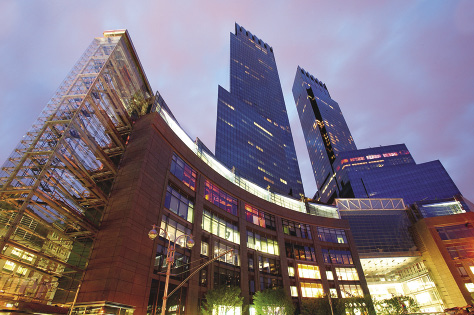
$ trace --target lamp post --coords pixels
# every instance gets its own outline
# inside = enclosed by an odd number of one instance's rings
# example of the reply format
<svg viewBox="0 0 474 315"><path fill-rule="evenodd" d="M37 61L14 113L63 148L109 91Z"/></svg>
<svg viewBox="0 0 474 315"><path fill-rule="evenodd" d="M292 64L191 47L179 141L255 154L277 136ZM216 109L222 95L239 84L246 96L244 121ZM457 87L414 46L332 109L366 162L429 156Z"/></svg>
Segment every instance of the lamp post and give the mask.
<svg viewBox="0 0 474 315"><path fill-rule="evenodd" d="M174 262L174 258L176 247L179 239L183 237L188 238L186 242L186 247L191 249L194 245L194 240L192 239L192 235L183 234L174 240L174 244L171 243L171 239L169 236L168 232L163 229L164 228L159 227L159 229L165 233L167 237L168 241L168 246L166 260L167 264L167 268L165 285L162 306L162 310L161 315L165 315L166 309L166 304L168 296L168 289L170 273L171 266ZM152 230L149 231L148 235L151 240L153 240L159 235L156 229L156 225L154 223Z"/></svg>

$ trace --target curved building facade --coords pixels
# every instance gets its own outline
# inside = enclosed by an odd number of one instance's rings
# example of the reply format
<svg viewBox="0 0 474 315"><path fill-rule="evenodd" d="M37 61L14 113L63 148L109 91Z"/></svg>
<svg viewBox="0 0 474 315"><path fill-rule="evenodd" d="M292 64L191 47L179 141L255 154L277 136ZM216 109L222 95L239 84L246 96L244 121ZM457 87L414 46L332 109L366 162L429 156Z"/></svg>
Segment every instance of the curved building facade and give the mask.
<svg viewBox="0 0 474 315"><path fill-rule="evenodd" d="M251 303L251 297L257 291L273 287L282 287L298 302L305 298L321 297L329 293L333 298L365 295L368 291L348 222L331 216L337 215L336 207L305 203L279 196L301 207L296 211L282 206L282 198L259 188L236 184L231 172L224 168L218 171L219 163L203 151L183 133L179 136L179 127L165 111L144 116L135 124L112 191L101 229L98 234L77 302L81 309L102 300L135 307L135 314L160 312L165 280L165 261L167 242L164 232L153 242L147 236L152 224L159 225L168 232L172 239L182 234L192 234L196 245L191 250L178 247L170 281L170 291L184 280L189 273L219 253L232 248L235 254L227 254L203 269L169 299L167 311L198 315L201 302L209 289L222 285L239 285L246 303ZM305 212L326 215L317 216Z"/></svg>

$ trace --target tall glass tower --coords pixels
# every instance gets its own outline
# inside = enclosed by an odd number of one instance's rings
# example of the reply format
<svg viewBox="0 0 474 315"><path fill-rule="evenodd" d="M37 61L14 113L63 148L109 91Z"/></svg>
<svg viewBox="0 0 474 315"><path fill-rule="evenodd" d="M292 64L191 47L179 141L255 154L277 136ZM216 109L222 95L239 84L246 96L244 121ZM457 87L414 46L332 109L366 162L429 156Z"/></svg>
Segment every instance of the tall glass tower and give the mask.
<svg viewBox="0 0 474 315"><path fill-rule="evenodd" d="M315 198L325 202L332 202L336 196L339 196L338 189L334 174L335 172L333 165L339 153L345 151L356 150L356 146L340 108L337 102L331 99L329 92L325 84L298 66L293 87L293 93L297 109L300 119L317 186L318 192Z"/></svg>
<svg viewBox="0 0 474 315"><path fill-rule="evenodd" d="M219 85L216 136L216 157L229 168L234 168L236 173L250 180L256 184L282 194L291 194L296 197L304 193L297 159L283 95L272 47L271 47L236 23L235 28L235 34L231 33L230 72L230 93Z"/></svg>

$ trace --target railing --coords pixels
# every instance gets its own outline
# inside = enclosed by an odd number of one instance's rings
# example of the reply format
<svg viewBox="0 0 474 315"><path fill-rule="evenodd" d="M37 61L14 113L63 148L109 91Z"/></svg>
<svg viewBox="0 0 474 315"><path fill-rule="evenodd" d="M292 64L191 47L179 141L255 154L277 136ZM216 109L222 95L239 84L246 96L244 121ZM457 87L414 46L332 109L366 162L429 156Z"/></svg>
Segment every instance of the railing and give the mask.
<svg viewBox="0 0 474 315"><path fill-rule="evenodd" d="M309 205L309 211L306 207L305 202L271 192L257 185L242 177L235 174L199 145L198 141L194 141L189 137L161 104L157 104L156 110L167 124L174 132L197 156L214 170L231 182L252 194L260 198L291 210L306 213L313 215L334 218L340 218L337 207L312 204ZM159 99L158 94L156 99Z"/></svg>

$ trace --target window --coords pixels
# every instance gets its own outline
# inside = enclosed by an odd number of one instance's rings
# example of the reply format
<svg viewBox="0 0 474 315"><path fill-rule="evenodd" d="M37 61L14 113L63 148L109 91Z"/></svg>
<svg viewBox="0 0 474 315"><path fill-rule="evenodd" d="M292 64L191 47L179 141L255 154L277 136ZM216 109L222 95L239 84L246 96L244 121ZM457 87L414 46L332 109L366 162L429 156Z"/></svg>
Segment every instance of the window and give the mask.
<svg viewBox="0 0 474 315"><path fill-rule="evenodd" d="M339 280L352 281L359 280L359 277L356 269L354 268L335 268L336 273Z"/></svg>
<svg viewBox="0 0 474 315"><path fill-rule="evenodd" d="M217 266L214 266L214 286L227 286L231 285L236 286L240 286L240 270L232 270Z"/></svg>
<svg viewBox="0 0 474 315"><path fill-rule="evenodd" d="M28 268L24 267L19 265L16 271L17 274L20 275L24 276L28 272Z"/></svg>
<svg viewBox="0 0 474 315"><path fill-rule="evenodd" d="M259 262L259 271L265 273L275 275L280 275L280 261L278 260L266 257L258 256Z"/></svg>
<svg viewBox="0 0 474 315"><path fill-rule="evenodd" d="M219 261L236 266L240 266L240 259L239 252L238 248L232 247L234 246L229 246L219 241L215 241L214 246L214 257L216 257L221 254L231 249L235 249L234 250L218 258L218 262Z"/></svg>
<svg viewBox="0 0 474 315"><path fill-rule="evenodd" d="M207 285L208 278L207 277L207 266L200 271L199 284L201 286L202 286L206 287Z"/></svg>
<svg viewBox="0 0 474 315"><path fill-rule="evenodd" d="M312 239L310 227L309 225L291 221L283 219L282 222L283 228L283 232L288 235L299 237L299 238Z"/></svg>
<svg viewBox="0 0 474 315"><path fill-rule="evenodd" d="M317 298L322 297L323 295L323 291L322 284L316 283L307 283L301 282L301 285L302 297Z"/></svg>
<svg viewBox="0 0 474 315"><path fill-rule="evenodd" d="M208 243L207 243L203 241L201 241L201 255L208 256L209 254L209 247Z"/></svg>
<svg viewBox="0 0 474 315"><path fill-rule="evenodd" d="M263 290L276 287L281 287L282 285L282 280L280 279L273 278L261 276L260 279L260 290Z"/></svg>
<svg viewBox="0 0 474 315"><path fill-rule="evenodd" d="M292 298L293 297L298 297L297 287L295 286L290 286L290 290Z"/></svg>
<svg viewBox="0 0 474 315"><path fill-rule="evenodd" d="M312 261L316 261L315 252L314 248L309 246L296 245L294 244L286 243L285 245L286 253L286 257L301 260Z"/></svg>
<svg viewBox="0 0 474 315"><path fill-rule="evenodd" d="M342 297L343 298L358 297L362 297L363 295L360 285L348 284L343 284L339 286Z"/></svg>
<svg viewBox="0 0 474 315"><path fill-rule="evenodd" d="M451 226L440 227L436 228L437 232L438 232L441 239L443 240L447 240L458 239L463 238L474 237L474 227L469 223L465 223L467 224L462 224Z"/></svg>
<svg viewBox="0 0 474 315"><path fill-rule="evenodd" d="M247 221L259 226L272 230L276 230L275 221L275 216L272 215L258 209L247 204L245 204L246 218Z"/></svg>
<svg viewBox="0 0 474 315"><path fill-rule="evenodd" d="M174 175L186 185L194 191L195 190L196 178L196 171L190 167L187 163L178 156L175 154L173 154L171 165L170 172Z"/></svg>
<svg viewBox="0 0 474 315"><path fill-rule="evenodd" d="M302 264L297 264L298 272L298 274L300 278L314 279L321 279L319 268L319 266L308 265Z"/></svg>
<svg viewBox="0 0 474 315"><path fill-rule="evenodd" d="M14 262L7 260L4 265L3 270L10 272L14 272L13 271L16 265Z"/></svg>
<svg viewBox="0 0 474 315"><path fill-rule="evenodd" d="M294 267L290 266L288 266L288 271L289 277L294 277L295 275L295 271Z"/></svg>
<svg viewBox="0 0 474 315"><path fill-rule="evenodd" d="M328 280L334 280L333 272L329 270L327 271L326 272L326 276Z"/></svg>
<svg viewBox="0 0 474 315"><path fill-rule="evenodd" d="M279 252L278 245L277 241L258 234L250 231L247 231L247 247L262 252L275 255L279 255Z"/></svg>
<svg viewBox="0 0 474 315"><path fill-rule="evenodd" d="M248 257L248 266L249 270L253 271L254 269L254 261L253 257Z"/></svg>
<svg viewBox="0 0 474 315"><path fill-rule="evenodd" d="M474 258L474 244L467 242L468 243L455 244L446 246L446 248L450 255L452 259Z"/></svg>
<svg viewBox="0 0 474 315"><path fill-rule="evenodd" d="M318 236L319 240L324 242L341 243L347 243L347 240L345 231L341 229L326 228L322 227L318 227Z"/></svg>
<svg viewBox="0 0 474 315"><path fill-rule="evenodd" d="M225 192L208 180L206 178L205 185L205 199L209 201L227 212L237 216L237 212L238 206L237 199L233 197Z"/></svg>
<svg viewBox="0 0 474 315"><path fill-rule="evenodd" d="M168 185L165 201L165 207L174 213L188 221L192 223L193 221L193 203L186 195L182 194L177 190Z"/></svg>
<svg viewBox="0 0 474 315"><path fill-rule="evenodd" d="M240 234L237 226L226 220L204 209L202 220L202 228L207 231L217 236L238 244L240 243Z"/></svg>
<svg viewBox="0 0 474 315"><path fill-rule="evenodd" d="M323 257L325 263L332 264L353 264L352 256L350 251L344 250L322 249Z"/></svg>
<svg viewBox="0 0 474 315"><path fill-rule="evenodd" d="M175 256L174 263L172 267L172 278L178 280L182 281L189 275L190 259L188 250L185 250L186 254L176 251ZM167 268L166 256L167 252L167 245L165 246L158 244L154 264L154 273L159 274L165 272Z"/></svg>
<svg viewBox="0 0 474 315"><path fill-rule="evenodd" d="M177 222L165 215L163 215L162 218L161 224L161 228L167 232L170 239L173 242L179 237L184 234L189 235L191 235L191 230L183 225ZM186 238L185 237L181 237L178 242L179 247L180 246L185 246L185 242ZM164 238L167 239L167 235L160 228L159 235L159 236Z"/></svg>
<svg viewBox="0 0 474 315"><path fill-rule="evenodd" d="M249 281L249 292L251 295L255 294L255 282L253 279Z"/></svg>

